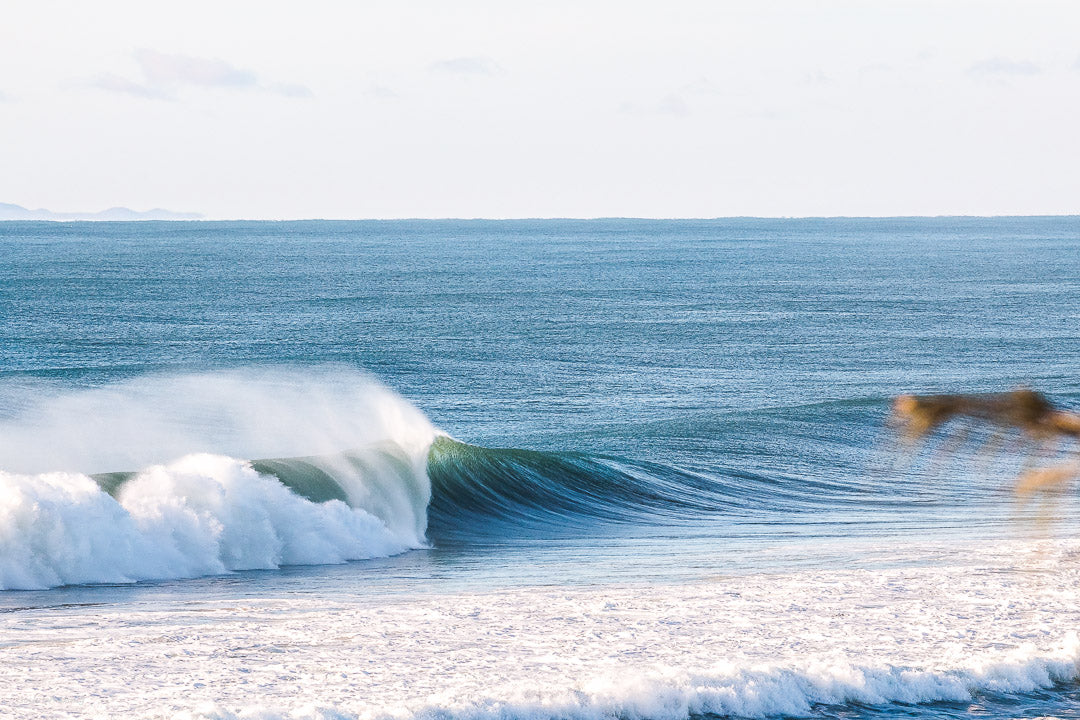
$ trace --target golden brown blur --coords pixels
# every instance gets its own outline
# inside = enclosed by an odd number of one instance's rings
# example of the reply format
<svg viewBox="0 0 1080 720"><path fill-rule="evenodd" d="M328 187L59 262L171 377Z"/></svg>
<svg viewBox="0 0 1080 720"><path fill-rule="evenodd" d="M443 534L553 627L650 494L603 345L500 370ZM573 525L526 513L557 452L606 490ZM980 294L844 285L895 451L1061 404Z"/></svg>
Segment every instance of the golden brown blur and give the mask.
<svg viewBox="0 0 1080 720"><path fill-rule="evenodd" d="M1019 388L1003 393L932 395L900 395L893 401L891 423L911 450L935 433L946 437L941 451L954 453L972 430L989 431L989 438L981 445L981 452L990 454L992 448L1000 448L1004 437L1010 436L1013 448L1022 455L1026 466L1017 477L1016 491L1021 494L1062 488L1080 475L1080 447L1073 444L1080 440L1080 414L1056 408L1043 394L1028 388Z"/></svg>

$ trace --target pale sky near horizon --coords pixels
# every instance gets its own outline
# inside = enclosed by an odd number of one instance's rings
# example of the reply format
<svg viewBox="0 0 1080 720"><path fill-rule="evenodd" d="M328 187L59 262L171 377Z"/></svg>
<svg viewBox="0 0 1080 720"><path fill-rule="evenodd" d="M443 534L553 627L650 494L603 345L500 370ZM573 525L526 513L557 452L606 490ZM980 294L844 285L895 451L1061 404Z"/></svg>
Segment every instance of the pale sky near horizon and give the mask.
<svg viewBox="0 0 1080 720"><path fill-rule="evenodd" d="M93 211L117 205L198 212L212 218L587 217L607 216L664 217L1080 213L1080 2L981 2L952 0L891 2L480 2L42 2L11 2L0 21L0 201L56 211Z"/></svg>

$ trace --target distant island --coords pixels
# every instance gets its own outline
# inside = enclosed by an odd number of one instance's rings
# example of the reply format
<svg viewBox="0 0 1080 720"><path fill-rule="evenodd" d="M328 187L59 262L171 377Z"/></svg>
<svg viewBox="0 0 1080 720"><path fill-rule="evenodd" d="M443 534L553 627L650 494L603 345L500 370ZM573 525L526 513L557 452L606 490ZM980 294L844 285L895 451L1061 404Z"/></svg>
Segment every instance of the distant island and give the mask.
<svg viewBox="0 0 1080 720"><path fill-rule="evenodd" d="M174 212L166 209L156 208L145 211L137 211L124 207L115 207L94 213L76 212L55 212L45 209L29 209L16 204L0 203L0 221L15 220L76 221L114 221L163 220L168 221L201 219L203 215L196 213Z"/></svg>

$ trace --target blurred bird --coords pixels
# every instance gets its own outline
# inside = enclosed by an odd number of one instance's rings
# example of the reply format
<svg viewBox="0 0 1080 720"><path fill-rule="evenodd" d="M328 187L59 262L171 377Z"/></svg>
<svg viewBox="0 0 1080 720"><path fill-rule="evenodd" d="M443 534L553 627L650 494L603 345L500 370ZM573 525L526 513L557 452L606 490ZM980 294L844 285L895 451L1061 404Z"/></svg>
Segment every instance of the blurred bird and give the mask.
<svg viewBox="0 0 1080 720"><path fill-rule="evenodd" d="M1021 492L1059 488L1080 475L1080 455L1074 446L1071 459L1064 463L1036 466L1033 458L1038 457L1040 462L1049 456L1060 457L1061 442L1080 442L1080 414L1056 408L1042 393L1022 387L1005 393L923 395L904 394L894 398L890 423L910 446L918 444L937 433L947 437L941 452L953 452L959 444L963 443L972 429L989 429L993 433L983 447L984 452L999 447L1003 437L1009 433L1025 458L1027 467L1018 477L1016 489Z"/></svg>

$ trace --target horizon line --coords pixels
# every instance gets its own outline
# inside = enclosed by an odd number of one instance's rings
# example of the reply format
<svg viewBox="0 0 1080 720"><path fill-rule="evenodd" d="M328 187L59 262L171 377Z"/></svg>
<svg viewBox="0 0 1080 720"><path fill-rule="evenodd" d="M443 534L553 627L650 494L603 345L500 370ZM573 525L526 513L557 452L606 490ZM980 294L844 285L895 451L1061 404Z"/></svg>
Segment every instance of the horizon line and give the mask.
<svg viewBox="0 0 1080 720"><path fill-rule="evenodd" d="M1071 213L973 214L954 213L927 215L911 214L883 215L738 215L716 216L524 216L517 217L447 216L356 217L352 218L336 217L258 218L211 218L207 217L185 218L137 218L123 219L89 218L72 219L66 218L38 218L32 219L0 218L0 223L156 223L202 223L263 222L267 223L314 222L498 222L559 221L706 221L729 220L865 220L938 219L1019 219L1080 218L1080 211Z"/></svg>

